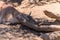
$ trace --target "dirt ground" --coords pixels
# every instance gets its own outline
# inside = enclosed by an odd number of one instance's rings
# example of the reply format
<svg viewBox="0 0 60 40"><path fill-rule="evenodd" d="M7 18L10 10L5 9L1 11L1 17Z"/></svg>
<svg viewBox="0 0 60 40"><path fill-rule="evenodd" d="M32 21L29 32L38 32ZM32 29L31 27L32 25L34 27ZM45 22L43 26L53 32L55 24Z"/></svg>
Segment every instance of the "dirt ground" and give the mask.
<svg viewBox="0 0 60 40"><path fill-rule="evenodd" d="M26 26L24 26L20 24L17 24L17 25L4 25L4 24L0 24L0 40L60 40L60 31L54 31L54 32L43 32L41 31L41 32L34 30ZM48 4L48 5L52 3L58 2L59 4L60 0L49 0L48 2L47 0L42 0L40 3L39 0L37 1L38 3L35 3L34 1L31 1L32 2L32 4L30 4L30 1L27 0L23 0L22 3L20 5L18 5L17 4L15 5L16 7L13 8L16 8L20 12L29 14L31 8L33 8L34 6L43 6L43 5L47 5ZM5 6L3 6L3 9ZM33 2L34 2L34 3ZM38 4L39 3L39 4ZM1 8L1 7L0 7Z"/></svg>
<svg viewBox="0 0 60 40"><path fill-rule="evenodd" d="M25 26L18 25L14 26L16 25L5 25L1 24L0 27L0 40L60 40L60 31L50 32L46 33L48 32L39 32L29 28ZM19 27L20 27L20 28L19 29Z"/></svg>

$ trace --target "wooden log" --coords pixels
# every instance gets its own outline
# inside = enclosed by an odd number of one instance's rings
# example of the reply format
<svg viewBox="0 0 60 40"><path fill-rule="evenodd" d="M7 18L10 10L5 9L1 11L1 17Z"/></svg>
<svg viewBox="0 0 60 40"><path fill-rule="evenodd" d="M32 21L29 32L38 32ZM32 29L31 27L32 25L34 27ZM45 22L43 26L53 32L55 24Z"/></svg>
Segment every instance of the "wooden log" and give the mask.
<svg viewBox="0 0 60 40"><path fill-rule="evenodd" d="M60 31L60 25L42 25L38 28L40 28L39 31Z"/></svg>
<svg viewBox="0 0 60 40"><path fill-rule="evenodd" d="M37 26L37 25L30 22L25 19L24 17L20 16L21 17L17 16L17 18L21 24L22 24L28 27L38 31L60 31L60 25L43 25Z"/></svg>

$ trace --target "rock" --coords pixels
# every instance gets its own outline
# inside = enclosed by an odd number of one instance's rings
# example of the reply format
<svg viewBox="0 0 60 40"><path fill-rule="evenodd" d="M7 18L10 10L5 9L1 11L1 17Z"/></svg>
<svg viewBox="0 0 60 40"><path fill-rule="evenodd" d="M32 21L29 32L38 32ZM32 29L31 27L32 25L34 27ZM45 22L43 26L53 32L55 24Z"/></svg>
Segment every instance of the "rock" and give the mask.
<svg viewBox="0 0 60 40"><path fill-rule="evenodd" d="M60 16L59 15L60 15L60 11L59 11L60 9L59 9L60 7L59 6L60 6L60 4L59 3L53 3L49 5L48 4L43 6L35 6L36 7L30 8L30 10L29 11L31 12L31 15L30 16L32 16L33 19L36 21L36 19L39 19L39 20L42 19L44 21L45 20L46 22L45 23L47 23L46 25L43 26L43 25L41 26L41 25L38 25L38 26L34 24L29 24L30 23L25 21L27 24L24 23L26 26L30 27L30 28L35 29L35 30L42 31L42 30L45 31L47 27L48 30L47 31L51 31L52 28L52 31L57 31L58 28L60 30L59 27L57 27L58 26L57 23L55 23L57 19L58 21L60 21L59 19L60 19ZM27 9L26 10L23 8L23 10L21 9L21 11L27 14ZM51 23L48 25L47 25L49 22L52 22L53 26L51 26ZM18 9L20 10L19 8L17 8L17 11ZM56 24L55 26L54 24ZM56 30L55 28L57 28ZM57 14L58 14L58 17ZM48 29L51 28L51 29ZM56 5L58 5L56 6ZM29 25L31 25L29 26ZM39 27L41 27L39 28ZM43 29L43 28L45 28ZM25 10L25 11L24 11ZM46 19L46 20L45 19ZM48 21L47 20L48 20ZM40 22L41 23L41 22ZM47 22L48 22L48 23ZM27 25L28 24L28 25ZM44 30L45 29L45 30Z"/></svg>
<svg viewBox="0 0 60 40"><path fill-rule="evenodd" d="M1 1L5 2L7 4L13 4L11 5L16 6L20 5L23 0L0 0Z"/></svg>
<svg viewBox="0 0 60 40"><path fill-rule="evenodd" d="M49 33L41 34L41 37L45 40L60 40L59 37L60 39L60 32L58 31L53 32Z"/></svg>
<svg viewBox="0 0 60 40"><path fill-rule="evenodd" d="M60 7L60 4L59 3L51 3L53 4L42 6L36 6L31 9L31 16L34 18L44 18L50 20L60 20L60 15L59 17L60 13L59 9L60 10L59 8L60 8L59 5ZM44 12L45 11L46 11L47 9L48 13ZM48 15L47 16L47 14L48 14ZM57 15L58 15L58 16L57 17Z"/></svg>
<svg viewBox="0 0 60 40"><path fill-rule="evenodd" d="M0 15L2 18L1 19L2 19L2 23L8 22L7 23L10 23L10 22L16 22L17 19L16 19L16 15L18 15L20 13L12 7L11 6L9 6L3 9L2 10L1 13L0 13L1 15ZM13 19L16 21L13 21ZM13 16L14 14L15 16ZM15 11L15 12L14 11ZM14 12L14 13L13 12ZM16 14L15 14L16 13ZM8 16L9 16L9 17ZM14 18L15 17L15 18ZM1 21L1 20L0 20ZM12 21L11 21L12 20Z"/></svg>
<svg viewBox="0 0 60 40"><path fill-rule="evenodd" d="M1 10L8 7L9 6L14 7L10 4L6 4L5 2L1 1L0 2L0 10Z"/></svg>

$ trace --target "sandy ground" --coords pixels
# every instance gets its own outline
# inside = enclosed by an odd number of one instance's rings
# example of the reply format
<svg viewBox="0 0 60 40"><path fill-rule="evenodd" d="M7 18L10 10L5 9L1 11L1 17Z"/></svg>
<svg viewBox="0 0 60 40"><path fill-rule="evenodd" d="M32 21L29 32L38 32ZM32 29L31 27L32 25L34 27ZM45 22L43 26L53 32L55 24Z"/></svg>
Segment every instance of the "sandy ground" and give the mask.
<svg viewBox="0 0 60 40"><path fill-rule="evenodd" d="M29 28L25 26L17 25L16 26L12 25L5 25L1 24L0 27L1 25L0 30L0 40L60 40L60 31L52 32L47 32L49 33L45 32L39 32ZM19 29L19 27L20 27L20 28Z"/></svg>
<svg viewBox="0 0 60 40"><path fill-rule="evenodd" d="M54 32L38 32L38 31L32 29L25 26L22 26L23 25L17 24L17 25L4 25L4 24L0 24L0 40L60 40L60 31L54 31ZM36 6L35 4L31 5L31 6L27 6L27 5L30 5L28 4L28 0L23 1L22 4L20 6L15 7L19 11L23 13L26 13L29 14L30 10L33 7ZM47 4L50 4L51 2L47 2ZM43 3L42 4L47 5ZM6 6L3 6L3 8ZM56 2L56 1L53 1ZM1 6L2 7L2 5ZM59 0L58 0L59 1ZM26 3L25 3L26 2ZM27 7L26 6L27 6ZM25 8L24 8L25 7Z"/></svg>

